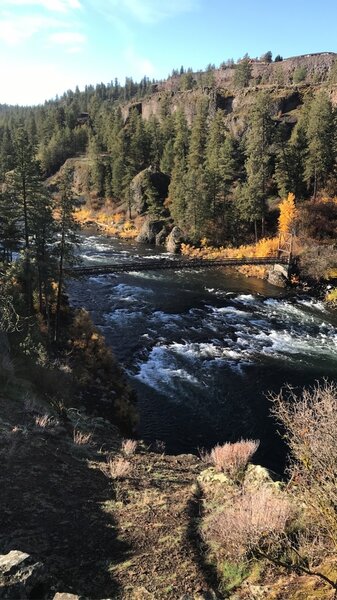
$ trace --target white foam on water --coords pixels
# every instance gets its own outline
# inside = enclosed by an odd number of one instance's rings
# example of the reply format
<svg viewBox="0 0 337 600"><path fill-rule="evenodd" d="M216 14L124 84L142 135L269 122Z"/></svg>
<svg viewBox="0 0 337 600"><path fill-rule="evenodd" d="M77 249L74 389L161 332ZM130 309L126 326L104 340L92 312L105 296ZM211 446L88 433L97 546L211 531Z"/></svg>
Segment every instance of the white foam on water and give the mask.
<svg viewBox="0 0 337 600"><path fill-rule="evenodd" d="M132 298L137 299L136 297L144 294L148 295L152 295L155 293L152 289L140 286L134 286L122 283L121 283L113 287L113 292L111 296L112 300L117 294L120 299Z"/></svg>
<svg viewBox="0 0 337 600"><path fill-rule="evenodd" d="M129 326L136 321L138 322L144 319L143 312L137 311L131 312L129 308L119 308L114 310L110 313L104 315L104 317L106 322L110 323L112 322L124 327Z"/></svg>
<svg viewBox="0 0 337 600"><path fill-rule="evenodd" d="M197 378L195 377L185 369L176 364L172 356L169 346L155 346L150 353L147 362L143 363L139 365L139 372L133 377L154 389L172 398L175 398L175 390L178 382L188 382L189 385L194 385L198 387L201 385Z"/></svg>

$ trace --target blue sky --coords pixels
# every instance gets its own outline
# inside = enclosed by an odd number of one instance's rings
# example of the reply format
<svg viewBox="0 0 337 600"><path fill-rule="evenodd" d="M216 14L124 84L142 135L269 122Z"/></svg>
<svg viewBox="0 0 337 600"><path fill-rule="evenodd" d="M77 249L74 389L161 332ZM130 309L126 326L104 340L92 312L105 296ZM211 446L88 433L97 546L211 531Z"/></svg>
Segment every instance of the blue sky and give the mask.
<svg viewBox="0 0 337 600"><path fill-rule="evenodd" d="M277 2L270 0L23 0L0 0L0 103L12 103L25 104L40 103L78 85L82 90L85 84L110 81L117 76L122 83L127 75L139 81L145 74L151 78L165 78L173 69L182 65L196 69L205 68L208 63L218 64L228 58L238 59L247 52L254 57L268 50L284 56L323 51L337 51L336 23L337 19L337 0L284 0Z"/></svg>

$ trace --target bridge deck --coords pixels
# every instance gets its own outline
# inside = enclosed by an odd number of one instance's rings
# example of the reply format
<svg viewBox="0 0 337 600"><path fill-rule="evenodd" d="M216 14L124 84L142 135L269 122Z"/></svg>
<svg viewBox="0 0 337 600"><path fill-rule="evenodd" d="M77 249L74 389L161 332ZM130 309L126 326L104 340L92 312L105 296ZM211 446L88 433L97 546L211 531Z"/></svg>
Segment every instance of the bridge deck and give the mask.
<svg viewBox="0 0 337 600"><path fill-rule="evenodd" d="M287 265L290 261L285 257L256 257L252 258L231 258L210 260L202 259L158 259L128 262L118 262L101 264L86 266L77 266L65 268L65 272L69 275L98 275L114 273L155 270L170 269L174 270L204 268L229 267L255 265L271 265L280 264Z"/></svg>

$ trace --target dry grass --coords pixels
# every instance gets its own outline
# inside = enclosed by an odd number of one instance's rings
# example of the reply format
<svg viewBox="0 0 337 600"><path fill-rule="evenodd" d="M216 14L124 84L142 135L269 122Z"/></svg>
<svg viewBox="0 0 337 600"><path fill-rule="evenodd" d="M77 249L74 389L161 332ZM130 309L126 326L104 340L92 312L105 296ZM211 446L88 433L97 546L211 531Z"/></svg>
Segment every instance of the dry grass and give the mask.
<svg viewBox="0 0 337 600"><path fill-rule="evenodd" d="M124 456L129 457L135 454L137 447L137 441L129 439L125 439L127 440L123 440L121 448L122 452Z"/></svg>
<svg viewBox="0 0 337 600"><path fill-rule="evenodd" d="M292 516L292 508L287 498L274 492L269 488L265 487L253 492L243 492L231 499L231 502L220 511L212 514L206 522L203 531L205 539L209 544L218 546L227 559L236 560L241 558L250 552L261 548L265 550L271 545L276 545L280 538L285 534L287 526Z"/></svg>
<svg viewBox="0 0 337 600"><path fill-rule="evenodd" d="M233 443L226 443L222 445L216 445L204 459L205 459L213 465L218 472L223 472L235 479L243 473L252 457L255 453L259 445L259 440L240 440L239 442Z"/></svg>
<svg viewBox="0 0 337 600"><path fill-rule="evenodd" d="M125 479L131 475L132 471L132 467L131 463L124 458L120 457L115 459L109 459L106 464L103 468L103 472L109 477L113 479Z"/></svg>
<svg viewBox="0 0 337 600"><path fill-rule="evenodd" d="M92 433L85 433L78 430L74 430L73 433L73 441L75 445L83 446L90 445L92 441Z"/></svg>
<svg viewBox="0 0 337 600"><path fill-rule="evenodd" d="M47 428L56 426L59 422L54 418L52 417L47 414L43 415L39 415L34 418L35 423L36 427L43 428Z"/></svg>

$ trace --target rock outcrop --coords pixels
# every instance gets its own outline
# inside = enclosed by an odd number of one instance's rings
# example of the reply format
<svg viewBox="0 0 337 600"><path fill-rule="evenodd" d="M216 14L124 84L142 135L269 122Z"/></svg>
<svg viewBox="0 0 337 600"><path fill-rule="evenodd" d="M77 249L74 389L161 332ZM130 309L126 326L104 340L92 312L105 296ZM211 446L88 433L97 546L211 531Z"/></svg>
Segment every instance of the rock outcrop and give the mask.
<svg viewBox="0 0 337 600"><path fill-rule="evenodd" d="M146 189L149 182L157 194L159 205L162 205L168 194L168 188L170 181L169 176L162 172L155 169L154 167L150 166L139 173L135 176L130 185L130 199L132 216L144 214L148 209L146 197Z"/></svg>
<svg viewBox="0 0 337 600"><path fill-rule="evenodd" d="M44 598L46 574L42 563L35 560L28 554L17 550L11 550L8 554L0 556L0 599L13 600L24 600L32 598Z"/></svg>

